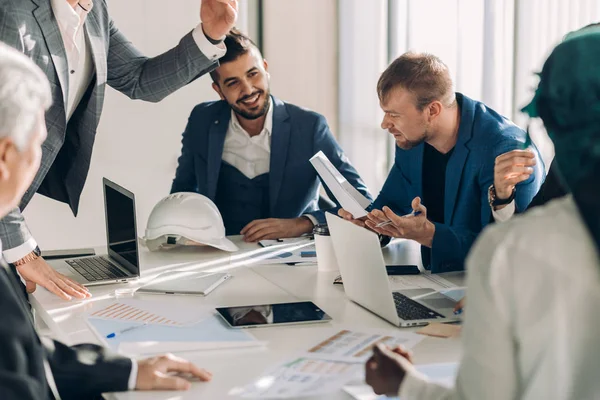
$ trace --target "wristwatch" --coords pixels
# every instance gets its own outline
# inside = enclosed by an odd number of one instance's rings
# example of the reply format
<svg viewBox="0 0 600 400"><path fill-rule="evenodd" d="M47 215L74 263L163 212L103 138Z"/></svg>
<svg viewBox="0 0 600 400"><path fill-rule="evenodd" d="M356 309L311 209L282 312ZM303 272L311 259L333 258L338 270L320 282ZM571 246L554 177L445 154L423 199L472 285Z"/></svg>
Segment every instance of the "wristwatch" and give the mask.
<svg viewBox="0 0 600 400"><path fill-rule="evenodd" d="M516 188L514 186L511 195L506 199L502 199L498 198L496 192L494 184L493 184L489 187L488 192L488 199L490 207L494 210L499 206L506 205L510 203L514 200L516 192Z"/></svg>
<svg viewBox="0 0 600 400"><path fill-rule="evenodd" d="M35 246L37 247L31 252L26 255L22 258L13 263L12 264L16 267L22 266L23 265L29 262L33 261L37 259L41 256L41 252L39 248L40 247Z"/></svg>

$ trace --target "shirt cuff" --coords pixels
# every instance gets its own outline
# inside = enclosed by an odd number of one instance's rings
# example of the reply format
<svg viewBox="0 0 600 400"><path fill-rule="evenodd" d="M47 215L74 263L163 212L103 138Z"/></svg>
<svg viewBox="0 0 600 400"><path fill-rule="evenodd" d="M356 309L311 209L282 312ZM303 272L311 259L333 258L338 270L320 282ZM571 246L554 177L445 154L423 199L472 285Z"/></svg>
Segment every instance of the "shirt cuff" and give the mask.
<svg viewBox="0 0 600 400"><path fill-rule="evenodd" d="M203 54L211 61L215 61L222 57L226 54L226 47L224 43L217 45L212 44L205 35L201 23L193 30L192 35L198 47Z"/></svg>
<svg viewBox="0 0 600 400"><path fill-rule="evenodd" d="M137 379L138 373L138 364L136 360L135 359L131 359L132 365L130 374L128 382L128 389L131 390L135 390L136 388Z"/></svg>
<svg viewBox="0 0 600 400"><path fill-rule="evenodd" d="M309 219L313 224L315 226L319 225L319 223L317 219L312 215L308 214L305 214L301 216Z"/></svg>
<svg viewBox="0 0 600 400"><path fill-rule="evenodd" d="M513 200L503 208L499 210L495 210L492 208L493 217L496 222L504 222L508 220L514 215L516 210L515 205L515 201Z"/></svg>
<svg viewBox="0 0 600 400"><path fill-rule="evenodd" d="M34 238L30 238L30 239L21 245L11 249L3 250L3 256L6 262L11 264L21 259L31 252L37 247L37 243Z"/></svg>

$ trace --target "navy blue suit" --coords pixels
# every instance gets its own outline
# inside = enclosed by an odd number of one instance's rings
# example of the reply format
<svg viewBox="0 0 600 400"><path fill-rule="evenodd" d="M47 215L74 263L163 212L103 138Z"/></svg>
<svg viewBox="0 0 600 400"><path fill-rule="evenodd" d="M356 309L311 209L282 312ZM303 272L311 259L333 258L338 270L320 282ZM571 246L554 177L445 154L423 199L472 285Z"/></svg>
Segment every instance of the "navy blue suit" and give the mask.
<svg viewBox="0 0 600 400"><path fill-rule="evenodd" d="M273 127L271 137L270 171L268 177L266 202L268 206L265 217L274 218L295 218L305 214L313 215L320 223L325 223L324 210L319 210L319 178L309 159L321 150L346 179L365 196L372 199L365 185L345 155L333 136L323 116L272 97L273 117ZM223 174L222 161L223 147L231 116L231 107L224 101L202 103L194 108L190 117L182 141L182 150L171 192L197 192L213 200L223 214L227 203L219 204L224 196L217 196L218 187L222 187L218 177L231 176ZM239 226L233 229L225 223L227 234L239 234ZM229 185L227 190L232 190L236 185ZM330 198L334 199L330 192L326 189Z"/></svg>
<svg viewBox="0 0 600 400"><path fill-rule="evenodd" d="M480 232L491 220L491 211L488 201L488 187L493 184L495 158L503 153L517 149L523 149L526 133L521 129L482 103L457 93L461 116L457 142L447 164L445 183L444 210L444 223L435 223L435 232L431 253L430 270L435 273L454 271L464 269L464 261L473 243ZM411 202L417 196L422 197L422 184L424 143L409 150L396 149L395 162L379 196L372 205L371 209L379 209L387 205L396 213L404 215L412 211ZM525 210L539 189L545 177L544 165L535 147L537 164L531 178L517 186L516 199L517 210Z"/></svg>

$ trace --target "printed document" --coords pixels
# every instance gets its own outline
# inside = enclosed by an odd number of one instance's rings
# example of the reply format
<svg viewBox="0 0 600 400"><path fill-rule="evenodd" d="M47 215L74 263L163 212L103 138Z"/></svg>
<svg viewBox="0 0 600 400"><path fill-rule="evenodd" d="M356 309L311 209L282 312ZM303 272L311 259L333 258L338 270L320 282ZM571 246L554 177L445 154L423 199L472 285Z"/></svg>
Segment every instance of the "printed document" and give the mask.
<svg viewBox="0 0 600 400"><path fill-rule="evenodd" d="M374 332L360 332L348 330L343 330L311 347L306 353L271 368L254 382L244 387L233 389L229 394L240 396L244 398L281 399L330 394L341 389L345 385L364 374L364 364L371 355L373 346L378 343L383 343L392 347L402 345L407 348L412 348L423 338L411 332L393 332L388 333Z"/></svg>

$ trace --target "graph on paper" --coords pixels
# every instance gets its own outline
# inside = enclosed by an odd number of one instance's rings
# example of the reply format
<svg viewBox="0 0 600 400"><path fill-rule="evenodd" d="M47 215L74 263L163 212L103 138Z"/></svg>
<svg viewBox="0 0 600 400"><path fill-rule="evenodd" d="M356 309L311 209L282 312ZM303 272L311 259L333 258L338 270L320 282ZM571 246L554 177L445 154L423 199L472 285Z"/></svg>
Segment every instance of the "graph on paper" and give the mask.
<svg viewBox="0 0 600 400"><path fill-rule="evenodd" d="M170 308L161 303L131 299L115 302L103 308L90 313L88 317L108 320L168 326L182 326L197 322L206 316L204 311L191 309L183 310L180 308Z"/></svg>

